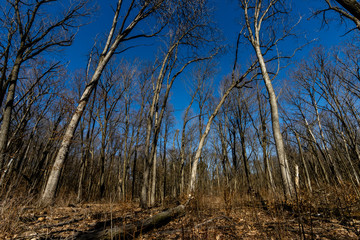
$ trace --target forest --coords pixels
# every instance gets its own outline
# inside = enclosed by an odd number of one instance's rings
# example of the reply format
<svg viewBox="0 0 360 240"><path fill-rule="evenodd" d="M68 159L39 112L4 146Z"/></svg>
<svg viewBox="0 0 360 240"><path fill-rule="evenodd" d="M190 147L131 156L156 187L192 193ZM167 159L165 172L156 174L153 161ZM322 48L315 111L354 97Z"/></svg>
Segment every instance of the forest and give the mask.
<svg viewBox="0 0 360 240"><path fill-rule="evenodd" d="M360 239L360 2L356 0L288 1L284 0L125 0L111 1L81 0L0 0L0 239L345 239ZM232 13L236 17L227 23Z"/></svg>

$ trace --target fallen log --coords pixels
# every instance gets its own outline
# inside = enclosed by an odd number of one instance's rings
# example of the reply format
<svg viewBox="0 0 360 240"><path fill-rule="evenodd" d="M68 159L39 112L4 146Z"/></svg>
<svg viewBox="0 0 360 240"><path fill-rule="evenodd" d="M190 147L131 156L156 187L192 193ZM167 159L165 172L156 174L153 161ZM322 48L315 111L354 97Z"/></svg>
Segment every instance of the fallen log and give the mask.
<svg viewBox="0 0 360 240"><path fill-rule="evenodd" d="M170 209L166 211L161 212L151 217L139 222L125 225L126 226L115 226L110 229L100 230L95 230L91 232L79 233L74 239L80 240L84 240L89 239L87 240L96 239L102 240L113 239L134 239L135 237L148 231L162 226L170 221L175 218L184 214L185 212L185 205L180 205Z"/></svg>

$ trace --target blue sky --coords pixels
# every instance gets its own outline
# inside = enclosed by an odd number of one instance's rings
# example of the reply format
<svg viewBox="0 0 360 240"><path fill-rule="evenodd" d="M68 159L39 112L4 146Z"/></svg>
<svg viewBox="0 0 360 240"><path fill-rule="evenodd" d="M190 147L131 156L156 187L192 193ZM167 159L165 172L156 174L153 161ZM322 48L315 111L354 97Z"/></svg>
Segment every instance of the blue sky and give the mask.
<svg viewBox="0 0 360 240"><path fill-rule="evenodd" d="M325 7L324 1L298 0L292 2L293 10L292 21L297 21L301 16L302 20L295 30L295 32L300 33L299 40L287 41L285 46L292 50L305 41L305 37L309 40L318 39L297 54L295 60L299 60L307 57L311 49L318 45L322 45L326 48L330 48L338 44L348 38L350 34L344 37L342 36L351 25L346 26L341 25L339 21L332 21L330 26L321 27L321 18L311 18L312 11ZM79 29L76 39L73 45L65 50L64 55L65 60L69 61L69 70L72 71L86 67L87 56L95 40L105 36L109 29L113 18L113 12L109 4L117 1L104 0L102 1L98 0L97 3L99 9L89 24ZM237 1L233 0L211 0L214 12L214 20L223 33L226 40L225 44L229 45L229 52L218 59L218 74L214 77L215 85L225 76L231 72L234 59L234 47L237 35L241 27L239 23L240 19L239 14L241 13L237 6ZM189 101L185 88L184 82L190 78L184 74L175 82L173 87L171 101L176 111L175 116L181 121L182 110L185 109ZM147 46L140 46L127 52L124 57L132 59L150 59L154 57L154 48ZM281 73L277 81L282 81L286 76L287 70L291 69L291 65ZM245 53L250 49L241 49ZM335 18L338 16L329 14L329 17L334 16ZM244 59L250 56L243 55Z"/></svg>

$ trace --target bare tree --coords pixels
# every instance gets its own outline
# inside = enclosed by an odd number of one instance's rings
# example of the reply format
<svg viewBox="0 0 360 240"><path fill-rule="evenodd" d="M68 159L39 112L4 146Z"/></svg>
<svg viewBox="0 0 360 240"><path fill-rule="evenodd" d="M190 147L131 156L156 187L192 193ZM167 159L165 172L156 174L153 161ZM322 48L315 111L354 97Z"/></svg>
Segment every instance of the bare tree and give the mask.
<svg viewBox="0 0 360 240"><path fill-rule="evenodd" d="M205 130L200 137L199 144L192 162L189 186L189 197L191 197L195 192L198 163L202 153L205 143L205 141L210 131L212 123L219 112L222 106L231 92L235 88L240 88L244 86L248 83L252 81L253 77L247 80L248 75L256 68L257 60L253 62L242 75L238 76L235 72L238 70L237 65L238 49L239 45L239 41L241 34L238 35L235 55L235 59L230 83L225 89L221 89L221 97L218 103L213 111L209 117L208 121L205 127Z"/></svg>
<svg viewBox="0 0 360 240"><path fill-rule="evenodd" d="M271 112L272 127L273 131L278 159L280 163L281 174L285 192L287 197L293 197L295 192L290 174L290 170L284 147L283 138L281 134L280 123L280 119L278 109L277 97L273 87L272 82L275 78L279 69L271 77L271 72L269 73L268 65L269 61L280 58L280 56L275 56L265 61L265 56L283 40L290 35L290 30L285 28L281 30L281 24L276 23L277 19L280 19L283 14L287 12L283 2L279 0L254 1L250 0L240 0L241 6L243 10L246 31L244 33L245 38L250 42L255 52L266 88L268 93ZM277 36L277 31L282 31L283 36ZM269 37L263 37L265 33ZM262 33L264 28L266 32Z"/></svg>
<svg viewBox="0 0 360 240"><path fill-rule="evenodd" d="M161 26L153 32L148 34L140 33L131 34L137 25L145 19L153 15L156 11L164 6L164 0L152 1L139 1L132 0L127 9L123 10L123 1L119 0L116 7L112 24L103 49L101 53L96 67L91 79L88 83L79 101L76 111L71 120L68 126L56 158L51 172L47 182L46 187L41 197L41 202L44 204L48 204L54 201L57 186L59 181L60 174L67 154L76 129L82 115L89 100L90 96L98 82L107 64L115 53L122 42L140 38L152 37L164 28L164 23L158 24ZM121 52L126 50L126 48L119 51Z"/></svg>
<svg viewBox="0 0 360 240"><path fill-rule="evenodd" d="M183 194L185 191L185 165L186 155L185 157L186 149L186 142L187 138L186 129L189 122L197 116L189 117L190 110L197 96L198 96L199 105L201 105L200 102L201 97L199 95L200 88L204 91L205 82L210 78L213 73L213 66L209 61L204 64L200 63L194 72L193 75L195 86L191 85L192 91L191 95L191 99L184 113L183 120L183 124L181 132L180 160L180 179L181 177L180 186L180 194ZM202 125L201 121L202 117L198 116L199 120L199 128L201 134ZM202 107L199 107L200 111L199 110L199 115L201 115L201 111Z"/></svg>
<svg viewBox="0 0 360 240"><path fill-rule="evenodd" d="M7 38L0 45L5 47L4 51L1 55L2 64L1 68L0 91L0 105L6 96L5 104L2 115L1 131L0 138L0 169L4 163L9 134L15 94L20 71L24 62L37 58L42 53L61 47L71 45L77 29L79 25L79 19L87 15L86 8L87 0L78 1L75 3L60 3L60 1L47 0L35 1L28 1L12 0L5 3L2 7L2 21L7 27ZM56 14L50 18L50 12L43 11L46 7L54 10Z"/></svg>
<svg viewBox="0 0 360 240"><path fill-rule="evenodd" d="M187 67L196 62L207 60L213 58L217 53L217 49L214 50L212 46L207 46L207 42L215 42L213 36L213 31L209 23L209 18L207 8L207 3L204 1L186 1L177 7L175 14L175 21L169 30L169 44L160 63L156 63L159 69L154 68L154 73L158 76L154 78L153 89L153 95L147 119L147 123L145 147L145 167L143 177L143 184L141 192L141 203L142 207L147 207L151 205L149 201L150 191L150 177L151 166L155 171L155 162L156 152L160 130L169 97L170 92L174 82L177 78ZM199 50L201 45L209 47L211 49L205 49L211 53L204 54L204 56L199 56ZM194 53L182 58L182 55L184 51L193 51Z"/></svg>
<svg viewBox="0 0 360 240"><path fill-rule="evenodd" d="M13 175L12 177L18 176L19 171L28 156L25 154L27 146L38 145L33 143L36 137L37 133L47 119L47 115L58 93L58 87L62 78L63 69L57 64L48 63L44 60L39 59L36 61L31 61L27 68L22 70L20 74L23 77L18 81L18 85L16 91L17 98L13 105L12 128L10 132L6 148L10 154L10 159L6 165L1 175L0 186L2 186L7 175L9 177ZM40 174L38 171L38 167L35 163L31 173L27 173L29 176L28 183L33 186L37 186L36 183ZM42 159L43 153L49 150L50 145L44 143L44 147L39 152L39 159ZM43 161L33 161L40 164ZM18 184L13 181L12 184Z"/></svg>
<svg viewBox="0 0 360 240"><path fill-rule="evenodd" d="M129 91L131 81L135 78L136 68L130 70L129 64L120 62L119 64L115 61L110 63L104 71L103 76L100 80L98 90L97 89L99 104L98 109L96 114L98 118L96 118L101 130L100 162L100 189L99 194L100 198L104 198L105 188L105 170L106 150L108 147L109 142L119 121L114 117L115 113L118 108L119 103L127 92ZM125 160L127 157L127 140L129 128L128 120L129 114L128 97L125 101L125 118L126 123L125 130L125 140L124 144Z"/></svg>

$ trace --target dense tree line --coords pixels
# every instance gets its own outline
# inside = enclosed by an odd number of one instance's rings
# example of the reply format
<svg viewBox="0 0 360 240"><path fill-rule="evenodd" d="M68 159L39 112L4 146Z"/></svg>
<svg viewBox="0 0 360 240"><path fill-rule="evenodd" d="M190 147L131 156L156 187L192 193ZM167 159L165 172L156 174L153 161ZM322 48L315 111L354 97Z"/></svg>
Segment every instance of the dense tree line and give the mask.
<svg viewBox="0 0 360 240"><path fill-rule="evenodd" d="M313 13L327 23L327 14L339 14L342 21L355 24L354 39L331 50L315 45L308 58L297 63L280 85L273 85L283 68L302 46L295 46L288 52L280 50L283 42L292 42L297 23L290 21L292 14L286 1L275 0L259 1L238 1L240 21L238 36L234 49L224 48L221 33L212 21L211 4L204 0L117 1L106 38L95 41L89 52L87 66L71 73L56 53L73 43L78 28L88 21L94 12L89 1L57 1L51 0L29 1L7 0L1 6L0 81L1 122L0 147L0 199L23 193L31 194L43 204L51 204L58 198L69 196L78 202L112 199L120 201L139 200L143 208L170 200L200 194L223 194L227 200L232 194L247 193L276 194L292 199L299 189L310 192L327 185L351 186L359 198L360 172L359 63L360 53L357 38L359 3L355 1L324 1L324 8ZM175 110L170 101L174 83L187 78L188 102L181 119L175 119ZM134 44L150 40L157 42L152 60L135 60L123 58L123 53L132 50ZM213 82L219 65L217 58L224 55L233 59L233 67L219 83ZM295 176L299 166L300 183L296 185ZM249 50L246 58L239 53L243 49Z"/></svg>

